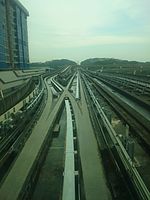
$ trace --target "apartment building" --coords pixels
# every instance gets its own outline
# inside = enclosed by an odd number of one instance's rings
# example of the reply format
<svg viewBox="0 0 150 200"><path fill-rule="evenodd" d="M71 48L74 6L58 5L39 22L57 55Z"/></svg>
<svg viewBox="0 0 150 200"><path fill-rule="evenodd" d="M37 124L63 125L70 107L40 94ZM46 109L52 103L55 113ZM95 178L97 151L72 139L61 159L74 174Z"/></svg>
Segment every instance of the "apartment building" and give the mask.
<svg viewBox="0 0 150 200"><path fill-rule="evenodd" d="M29 14L25 7L17 0L0 0L0 69L23 69L28 68L29 64L29 60L28 41L27 22L27 18Z"/></svg>

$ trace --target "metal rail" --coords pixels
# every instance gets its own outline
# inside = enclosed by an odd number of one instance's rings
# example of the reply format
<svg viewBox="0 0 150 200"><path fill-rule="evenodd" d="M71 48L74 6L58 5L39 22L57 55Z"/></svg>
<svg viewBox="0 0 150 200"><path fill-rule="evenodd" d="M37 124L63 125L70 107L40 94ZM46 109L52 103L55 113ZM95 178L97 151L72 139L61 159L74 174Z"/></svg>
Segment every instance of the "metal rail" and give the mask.
<svg viewBox="0 0 150 200"><path fill-rule="evenodd" d="M40 168L41 164L43 161L46 150L51 138L50 133L49 131L53 129L52 128L55 122L63 103L64 96L61 97L54 108L50 114L50 104L49 102L51 98L51 94L45 77L45 81L47 92L47 99L44 110L43 111L40 118L39 118L38 122L32 131L32 133L26 142L23 148L14 164L11 169L8 175L1 186L0 191L0 199L14 200L19 199L25 199L29 196L33 186L35 183L39 168ZM40 126L42 125L44 121L44 126Z"/></svg>
<svg viewBox="0 0 150 200"><path fill-rule="evenodd" d="M103 75L98 76L94 74L92 74L92 77L97 79L104 83L106 85L110 87L114 90L131 99L141 106L147 109L149 109L150 107L149 99L150 95L150 89L146 83L146 85L142 85L142 82L140 85L132 82L127 81L126 78L124 81L120 81L122 80L117 78L119 77L113 77L101 76ZM125 87L125 89L122 88ZM132 93L131 91L132 89Z"/></svg>
<svg viewBox="0 0 150 200"><path fill-rule="evenodd" d="M80 90L79 86L80 88L79 83L79 73L77 73L77 77L76 90L76 97L75 95L76 100L79 100L80 98Z"/></svg>
<svg viewBox="0 0 150 200"><path fill-rule="evenodd" d="M33 107L36 102L40 100L38 99L41 99L42 96L44 91L44 88L43 88L36 98L35 98L27 108L27 110Z"/></svg>
<svg viewBox="0 0 150 200"><path fill-rule="evenodd" d="M150 198L150 192L147 188L145 184L137 170L128 154L125 149L117 135L110 123L106 116L97 100L94 95L84 77L84 81L88 91L94 103L106 129L110 137L113 142L114 146L117 151L120 158L132 182L137 193L142 200L149 200Z"/></svg>
<svg viewBox="0 0 150 200"><path fill-rule="evenodd" d="M143 114L139 112L140 110L134 108L119 96L110 90L109 89L106 85L96 79L92 79L92 80L94 83L94 87L103 97L108 103L115 111L117 113L125 120L136 133L144 143L146 148L150 149L150 137L149 132L150 128L149 119L147 115L143 115ZM147 112L146 109L145 111Z"/></svg>
<svg viewBox="0 0 150 200"><path fill-rule="evenodd" d="M97 78L110 87L116 90L120 93L125 94L127 96L128 96L138 103L140 105L144 106L145 108L149 108L150 105L149 100L150 93L150 89L148 84L143 84L145 83L138 84L134 82L130 82L124 79L124 81L119 80L121 79L111 77L107 77L103 76L105 77L95 77ZM125 88L127 89L122 89L121 87ZM133 91L131 94L131 90Z"/></svg>
<svg viewBox="0 0 150 200"><path fill-rule="evenodd" d="M22 119L22 120L18 126L17 124L17 128L13 131L12 132L4 141L1 141L0 146L0 167L3 163L2 164L3 160L7 155L8 154L10 154L13 150L14 145L18 139L23 137L25 131L24 128L24 124L26 123L26 119ZM42 89L42 90L38 95L31 103L28 107L27 107L25 112L28 114L28 112L32 112L38 104L43 96L44 92L44 89ZM30 121L32 122L31 124L34 122ZM26 117L28 116L23 116Z"/></svg>
<svg viewBox="0 0 150 200"><path fill-rule="evenodd" d="M54 80L53 78L51 81L52 85L56 88L57 91L61 93L63 90Z"/></svg>
<svg viewBox="0 0 150 200"><path fill-rule="evenodd" d="M118 77L117 75L117 77L113 75L104 75L101 77L105 77L110 79L111 81L113 79L117 81L117 80L121 80L135 84L136 84L137 87L137 85L148 88L149 90L150 88L150 83L146 82L142 82L141 80L136 79L136 80L126 77Z"/></svg>
<svg viewBox="0 0 150 200"><path fill-rule="evenodd" d="M30 96L34 96L36 94L40 93L40 92L42 89L42 78L43 77L39 78L39 82L37 86L24 98L19 101L17 102L19 103L17 103L7 110L1 115L0 116L0 122L4 123L7 119L5 119L5 114L7 117L7 113L14 113L13 110L15 107L16 112L20 110L24 105L24 103L22 103L30 98ZM29 85L30 87L30 84ZM4 102L5 104L5 101Z"/></svg>
<svg viewBox="0 0 150 200"><path fill-rule="evenodd" d="M73 130L72 117L71 110L69 102L69 100L65 100L65 104L67 113L67 127L66 144L65 161L64 177L63 186L63 193L62 200L75 200L75 168L74 151L74 144L73 139L74 141L73 134Z"/></svg>

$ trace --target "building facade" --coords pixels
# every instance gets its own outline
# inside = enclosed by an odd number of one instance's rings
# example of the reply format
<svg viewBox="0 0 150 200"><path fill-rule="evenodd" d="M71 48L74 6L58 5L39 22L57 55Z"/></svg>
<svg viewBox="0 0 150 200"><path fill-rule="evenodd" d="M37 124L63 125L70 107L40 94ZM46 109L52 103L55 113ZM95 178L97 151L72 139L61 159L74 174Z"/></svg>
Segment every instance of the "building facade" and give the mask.
<svg viewBox="0 0 150 200"><path fill-rule="evenodd" d="M27 18L30 14L28 12L18 0L0 0L0 69L7 69L5 68L12 69L23 69L28 68L29 64L28 40L27 25Z"/></svg>

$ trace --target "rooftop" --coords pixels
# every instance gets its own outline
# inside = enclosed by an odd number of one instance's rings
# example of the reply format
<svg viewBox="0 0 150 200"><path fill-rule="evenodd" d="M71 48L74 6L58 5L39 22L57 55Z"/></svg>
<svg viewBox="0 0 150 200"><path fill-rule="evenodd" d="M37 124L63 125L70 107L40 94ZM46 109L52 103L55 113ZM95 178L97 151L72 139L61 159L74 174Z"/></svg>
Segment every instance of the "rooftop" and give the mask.
<svg viewBox="0 0 150 200"><path fill-rule="evenodd" d="M28 11L22 4L22 2L21 4L19 0L13 0L13 2L17 4L21 9L21 11L22 9L24 13L28 16L29 16L29 12Z"/></svg>

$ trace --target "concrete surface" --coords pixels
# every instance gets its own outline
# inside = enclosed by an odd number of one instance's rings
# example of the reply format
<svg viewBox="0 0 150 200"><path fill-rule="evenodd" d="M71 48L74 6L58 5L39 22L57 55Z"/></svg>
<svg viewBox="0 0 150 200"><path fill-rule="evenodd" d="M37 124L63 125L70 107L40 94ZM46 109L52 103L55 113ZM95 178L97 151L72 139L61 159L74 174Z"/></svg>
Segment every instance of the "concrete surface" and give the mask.
<svg viewBox="0 0 150 200"><path fill-rule="evenodd" d="M111 195L107 185L101 158L100 153L98 149L97 143L92 126L84 94L83 90L82 85L80 85L81 91L81 100L77 102L75 100L71 95L69 96L71 100L75 114L79 144L80 153L82 170L83 172L83 179L85 192L86 200L107 200L111 199Z"/></svg>
<svg viewBox="0 0 150 200"><path fill-rule="evenodd" d="M34 128L32 133L18 157L12 168L12 169L7 177L4 182L1 188L0 189L0 199L7 200L16 200L19 194L19 192L23 186L23 184L25 181L31 169L43 143L45 138L47 135L49 128L53 123L56 117L56 115L61 105L64 98L64 96L62 95L56 105L51 112L51 107L52 95L49 87L47 85L48 91L48 98L46 102L46 105L42 114L39 120Z"/></svg>

